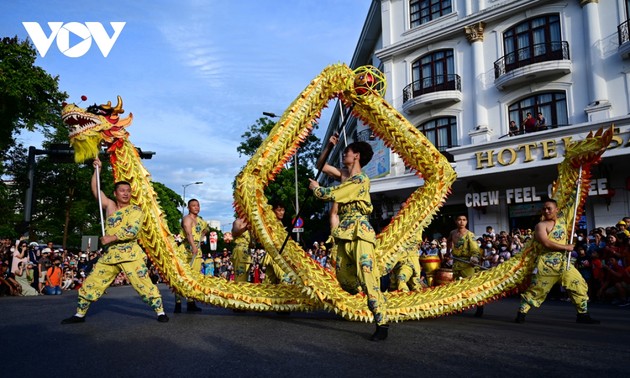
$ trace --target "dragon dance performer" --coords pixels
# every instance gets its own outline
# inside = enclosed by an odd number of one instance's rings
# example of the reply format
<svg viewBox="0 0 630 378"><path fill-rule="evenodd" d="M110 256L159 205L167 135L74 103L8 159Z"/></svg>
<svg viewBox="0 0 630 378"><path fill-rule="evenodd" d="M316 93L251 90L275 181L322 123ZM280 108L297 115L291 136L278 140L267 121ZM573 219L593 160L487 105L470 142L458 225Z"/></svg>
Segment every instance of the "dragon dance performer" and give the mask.
<svg viewBox="0 0 630 378"><path fill-rule="evenodd" d="M346 147L343 154L343 163L349 172L349 178L339 186L326 188L320 187L317 181L310 179L309 187L314 193L317 198L337 202L339 206L339 225L334 229L333 234L337 248L336 275L338 282L344 290L352 294L356 293L359 286L367 296L368 307L373 314L376 324L376 332L369 338L373 341L383 340L387 338L389 328L386 316L386 301L380 289L380 278L376 272L380 271L376 265L375 252L376 239L374 230L369 222L369 216L372 211L372 207L369 190L371 185L368 176L360 169L371 160L373 153L371 146L365 142L353 142Z"/></svg>
<svg viewBox="0 0 630 378"><path fill-rule="evenodd" d="M238 218L233 223L231 232L234 238L234 247L232 251L231 259L233 264L234 272L234 282L247 282L247 280L252 261L251 252L251 240L250 227L247 221L242 218Z"/></svg>
<svg viewBox="0 0 630 378"><path fill-rule="evenodd" d="M138 233L141 228L144 216L142 210L137 206L131 204L131 184L125 181L116 182L114 186L114 193L115 201L111 200L102 192L97 190L97 175L101 168L101 161L97 157L93 163L95 171L91 181L91 187L95 198L101 197L103 207L106 211L106 224L105 235L100 238L102 245L107 246L107 251L97 262L79 290L77 311L75 315L62 321L61 324L83 323L90 304L98 300L120 272L124 271L132 286L151 307L157 314L157 321L162 322L168 322L169 318L164 314L162 298L157 287L150 279L148 269L145 263L146 255L138 243Z"/></svg>
<svg viewBox="0 0 630 378"><path fill-rule="evenodd" d="M516 323L524 323L526 315L532 306L539 307L544 301L548 293L555 284L560 282L565 288L577 311L576 322L586 324L599 324L599 321L591 318L587 310L588 294L588 286L578 269L570 267L567 270L567 252L573 251L575 246L567 243L568 233L568 225L572 220L559 211L556 200L550 199L543 204L543 220L537 224L534 233L534 242L539 244L544 248L537 261L537 272L532 279L531 285L521 296L521 304L515 320Z"/></svg>
<svg viewBox="0 0 630 378"><path fill-rule="evenodd" d="M262 266L265 270L265 276L264 283L277 284L283 283L287 284L291 284L292 282L288 274L285 273L269 254L265 254L262 262ZM282 222L286 211L286 209L283 204L276 200L271 202L272 209L278 221Z"/></svg>
<svg viewBox="0 0 630 378"><path fill-rule="evenodd" d="M453 263L453 278L456 280L473 276L475 273L475 266L479 263L481 254L480 249L477 243L474 233L467 229L467 215L461 214L454 218L457 228L451 231L448 240L448 248L452 254L456 258ZM478 306L474 317L479 317L483 316L483 306ZM470 263L465 262L470 260Z"/></svg>
<svg viewBox="0 0 630 378"><path fill-rule="evenodd" d="M200 254L200 243L205 234L209 232L209 225L198 215L200 211L200 202L196 199L192 199L188 201L187 206L189 212L182 220L182 234L187 254L187 263L190 264L193 271L200 272L201 268L202 258ZM187 312L199 312L201 310L192 299L187 299ZM181 313L181 304L182 296L175 294L175 304L174 313Z"/></svg>
<svg viewBox="0 0 630 378"><path fill-rule="evenodd" d="M402 252L398 261L390 274L390 290L397 290L405 292L414 291L420 291L428 286L422 281L421 270L418 253L414 250L408 250L403 252Z"/></svg>

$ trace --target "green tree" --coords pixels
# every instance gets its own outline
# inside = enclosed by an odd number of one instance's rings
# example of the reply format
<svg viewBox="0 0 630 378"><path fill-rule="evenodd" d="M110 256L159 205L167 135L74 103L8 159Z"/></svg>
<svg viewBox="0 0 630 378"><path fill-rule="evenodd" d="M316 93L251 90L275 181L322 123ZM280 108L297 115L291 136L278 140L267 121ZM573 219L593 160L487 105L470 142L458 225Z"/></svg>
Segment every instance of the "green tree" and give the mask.
<svg viewBox="0 0 630 378"><path fill-rule="evenodd" d="M298 150L298 163L297 167L298 183L297 191L301 218L305 221L304 233L300 237L301 241L312 241L325 239L328 233L328 222L322 211L323 203L315 198L308 189L309 179L316 176L314 165L321 149L321 141L317 136L311 133L300 146ZM295 179L295 160L291 159L287 166L279 172L275 179L269 183L265 191L268 201L280 201L287 208L285 223L288 227L296 214L295 200L296 196ZM237 148L239 155L253 156L258 148L269 134L275 124L272 120L266 117L260 117L247 131L242 134L242 141Z"/></svg>
<svg viewBox="0 0 630 378"><path fill-rule="evenodd" d="M0 161L4 161L7 151L15 145L15 136L23 130L33 131L38 128L47 135L53 132L51 126L59 121L62 102L67 98L67 93L58 91L58 76L53 77L40 67L35 66L36 51L33 45L28 41L19 41L17 37L5 37L0 40ZM0 164L0 175L5 172Z"/></svg>
<svg viewBox="0 0 630 378"><path fill-rule="evenodd" d="M0 235L7 236L16 239L26 231L26 225L23 221L24 217L23 210L23 205L24 195L28 186L27 173L27 160L26 149L21 144L13 147L7 155L6 163L8 168L5 173L6 181L4 179L0 184L0 211L2 215L0 218Z"/></svg>
<svg viewBox="0 0 630 378"><path fill-rule="evenodd" d="M181 229L181 221L182 215L180 210L183 203L182 197L174 191L161 183L153 181L152 185L157 195L160 206L164 212L167 223L169 228L172 233L179 233Z"/></svg>
<svg viewBox="0 0 630 378"><path fill-rule="evenodd" d="M37 129L47 136L53 136L60 124L61 103L67 98L67 94L58 90L58 77L54 77L45 72L41 67L35 66L36 50L29 41L21 41L16 37L5 37L0 39L0 177L0 210L2 214L0 221L0 231L4 235L16 237L23 233L28 225L24 224L23 201L28 186L26 160L27 151L23 145L16 144L15 137L25 130L33 131Z"/></svg>

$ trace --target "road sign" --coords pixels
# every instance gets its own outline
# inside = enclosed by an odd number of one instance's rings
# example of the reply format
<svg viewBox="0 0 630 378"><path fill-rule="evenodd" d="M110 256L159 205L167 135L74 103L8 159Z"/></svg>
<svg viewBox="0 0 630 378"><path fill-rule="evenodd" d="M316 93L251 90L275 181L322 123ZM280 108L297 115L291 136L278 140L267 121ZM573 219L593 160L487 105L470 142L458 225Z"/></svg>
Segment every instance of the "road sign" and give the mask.
<svg viewBox="0 0 630 378"><path fill-rule="evenodd" d="M304 231L304 228L300 228L296 227L295 229L294 227L292 232L295 233L300 233Z"/></svg>
<svg viewBox="0 0 630 378"><path fill-rule="evenodd" d="M303 228L304 226L304 222L302 218L301 217L297 219L297 222L294 217L293 222L294 222L293 224L295 228ZM295 230L294 232L296 232Z"/></svg>

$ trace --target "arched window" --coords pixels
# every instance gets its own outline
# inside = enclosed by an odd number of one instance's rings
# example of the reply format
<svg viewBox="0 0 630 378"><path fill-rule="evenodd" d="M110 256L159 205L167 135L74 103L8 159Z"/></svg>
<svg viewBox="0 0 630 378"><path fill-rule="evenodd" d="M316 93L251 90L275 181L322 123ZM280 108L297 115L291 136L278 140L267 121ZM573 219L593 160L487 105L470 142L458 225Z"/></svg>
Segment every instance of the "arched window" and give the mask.
<svg viewBox="0 0 630 378"><path fill-rule="evenodd" d="M452 13L452 0L410 0L409 6L410 12L410 27L413 28L445 15Z"/></svg>
<svg viewBox="0 0 630 378"><path fill-rule="evenodd" d="M518 24L504 33L504 44L506 73L514 68L523 66L541 61L545 61L559 59L563 59L563 46L560 25L560 20L557 14L541 16L527 20Z"/></svg>
<svg viewBox="0 0 630 378"><path fill-rule="evenodd" d="M436 147L440 151L444 151L445 149L457 146L457 126L456 117L447 117L437 118L421 124L418 128Z"/></svg>
<svg viewBox="0 0 630 378"><path fill-rule="evenodd" d="M447 50L441 50L433 52L424 56L412 63L412 73L414 97L427 93L443 90L456 89L456 80L454 68L453 50L449 49Z"/></svg>
<svg viewBox="0 0 630 378"><path fill-rule="evenodd" d="M564 92L546 92L527 97L519 100L508 107L509 117L509 121L515 120L517 125L521 125L521 130L523 130L523 125L524 121L527 117L527 113L531 113L535 119L540 112L545 119L546 123L546 128L554 128L560 126L568 125L568 119L566 95Z"/></svg>

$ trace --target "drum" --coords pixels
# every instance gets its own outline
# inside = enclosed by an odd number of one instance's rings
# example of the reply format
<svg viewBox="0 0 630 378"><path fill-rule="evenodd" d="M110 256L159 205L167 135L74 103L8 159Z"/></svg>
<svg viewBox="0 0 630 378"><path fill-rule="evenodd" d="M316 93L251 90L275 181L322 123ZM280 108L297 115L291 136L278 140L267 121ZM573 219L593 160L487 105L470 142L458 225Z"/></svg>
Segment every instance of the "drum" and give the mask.
<svg viewBox="0 0 630 378"><path fill-rule="evenodd" d="M436 270L440 268L441 264L441 259L437 256L420 256L419 258L422 269L426 272L424 273L429 274Z"/></svg>
<svg viewBox="0 0 630 378"><path fill-rule="evenodd" d="M419 257L420 263L422 268L425 273L428 285L431 286L433 285L433 272L439 269L441 265L441 259L437 256L428 256L424 255Z"/></svg>
<svg viewBox="0 0 630 378"><path fill-rule="evenodd" d="M437 286L449 283L453 281L453 273L452 269L445 268L441 268L434 272L433 273L433 282L435 286Z"/></svg>

